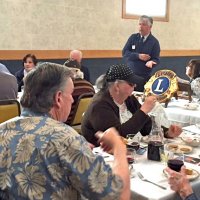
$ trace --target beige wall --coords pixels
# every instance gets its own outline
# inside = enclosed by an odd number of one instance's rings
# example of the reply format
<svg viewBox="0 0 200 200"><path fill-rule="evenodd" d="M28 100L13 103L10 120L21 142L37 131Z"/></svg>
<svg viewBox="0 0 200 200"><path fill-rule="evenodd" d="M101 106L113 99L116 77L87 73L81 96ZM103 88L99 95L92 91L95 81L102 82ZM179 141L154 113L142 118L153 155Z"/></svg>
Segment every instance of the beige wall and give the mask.
<svg viewBox="0 0 200 200"><path fill-rule="evenodd" d="M122 4L122 0L0 0L0 31L1 29L0 46L0 50L21 50L25 49L30 50L34 49L38 50L42 49L47 50L67 49L98 50L119 50L123 48L124 44L131 33L137 31L137 20L121 19ZM170 9L169 22L155 22L152 31L155 36L159 39L162 50L200 50L200 0L170 0Z"/></svg>

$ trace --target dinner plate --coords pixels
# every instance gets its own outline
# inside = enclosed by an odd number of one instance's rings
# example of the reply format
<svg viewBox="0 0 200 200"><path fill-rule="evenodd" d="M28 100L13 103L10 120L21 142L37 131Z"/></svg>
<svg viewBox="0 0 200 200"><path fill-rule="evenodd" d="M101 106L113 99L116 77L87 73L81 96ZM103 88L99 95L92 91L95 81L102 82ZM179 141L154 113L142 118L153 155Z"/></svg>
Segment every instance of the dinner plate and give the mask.
<svg viewBox="0 0 200 200"><path fill-rule="evenodd" d="M167 149L171 151L176 154L188 154L192 152L193 148L191 146L185 145L174 143L169 143L171 144L167 144Z"/></svg>
<svg viewBox="0 0 200 200"><path fill-rule="evenodd" d="M195 103L188 103L183 106L183 107L188 110L194 110L198 109L199 105Z"/></svg>
<svg viewBox="0 0 200 200"><path fill-rule="evenodd" d="M196 147L200 145L200 137L198 136L184 136L180 138L186 143L186 144L191 146Z"/></svg>
<svg viewBox="0 0 200 200"><path fill-rule="evenodd" d="M197 179L199 176L200 175L198 171L194 169L192 169L192 174L191 175L187 175L187 179L191 181ZM163 171L163 172L166 177L168 177L168 175L166 171L165 170L164 168Z"/></svg>

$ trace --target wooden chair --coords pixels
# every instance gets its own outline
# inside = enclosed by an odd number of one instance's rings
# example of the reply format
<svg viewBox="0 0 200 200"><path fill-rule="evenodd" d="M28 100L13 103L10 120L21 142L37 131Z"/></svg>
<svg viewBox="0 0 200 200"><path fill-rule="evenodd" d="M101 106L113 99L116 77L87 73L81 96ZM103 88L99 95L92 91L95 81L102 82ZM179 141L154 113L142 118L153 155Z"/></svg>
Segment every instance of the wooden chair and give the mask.
<svg viewBox="0 0 200 200"><path fill-rule="evenodd" d="M20 116L21 112L20 107L20 105L18 101L13 99L9 99L11 100L0 100L0 123L4 122L8 120L17 116Z"/></svg>
<svg viewBox="0 0 200 200"><path fill-rule="evenodd" d="M184 83L178 82L178 90L175 94L174 92L174 96L176 99L180 98L187 99L191 102L192 101L192 97L190 96L192 96L192 92L191 85L188 83ZM184 95L181 95L182 92L187 92L188 94L188 96Z"/></svg>
<svg viewBox="0 0 200 200"><path fill-rule="evenodd" d="M80 95L78 99L74 113L73 117L72 115L72 120L70 125L79 133L81 134L81 126L82 118L89 105L90 104L93 97L93 93L87 93Z"/></svg>

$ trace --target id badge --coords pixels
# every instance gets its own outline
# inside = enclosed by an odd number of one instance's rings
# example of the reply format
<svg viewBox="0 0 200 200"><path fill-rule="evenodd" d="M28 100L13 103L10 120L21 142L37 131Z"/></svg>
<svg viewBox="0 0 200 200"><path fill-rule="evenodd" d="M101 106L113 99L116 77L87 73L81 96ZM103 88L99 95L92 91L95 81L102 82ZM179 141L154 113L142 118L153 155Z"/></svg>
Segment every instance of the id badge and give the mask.
<svg viewBox="0 0 200 200"><path fill-rule="evenodd" d="M132 45L132 49L135 50L135 45Z"/></svg>

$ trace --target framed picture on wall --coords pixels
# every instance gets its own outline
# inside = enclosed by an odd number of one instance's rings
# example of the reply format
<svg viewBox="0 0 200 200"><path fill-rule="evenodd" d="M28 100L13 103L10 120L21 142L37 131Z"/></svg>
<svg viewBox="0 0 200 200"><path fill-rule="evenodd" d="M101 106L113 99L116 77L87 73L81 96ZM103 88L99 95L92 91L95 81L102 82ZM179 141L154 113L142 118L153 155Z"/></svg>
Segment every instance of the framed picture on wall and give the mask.
<svg viewBox="0 0 200 200"><path fill-rule="evenodd" d="M154 20L157 21L169 21L169 0L122 0L122 18L127 19L137 19L142 15L147 15L153 17Z"/></svg>

